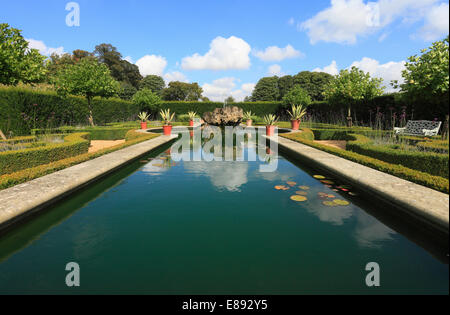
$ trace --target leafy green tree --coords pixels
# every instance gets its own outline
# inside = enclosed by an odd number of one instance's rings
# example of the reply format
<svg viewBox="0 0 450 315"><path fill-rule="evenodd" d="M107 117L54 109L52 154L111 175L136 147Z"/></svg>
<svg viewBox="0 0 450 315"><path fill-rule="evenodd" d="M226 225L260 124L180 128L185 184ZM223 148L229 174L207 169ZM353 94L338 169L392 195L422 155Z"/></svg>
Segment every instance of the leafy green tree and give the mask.
<svg viewBox="0 0 450 315"><path fill-rule="evenodd" d="M229 96L229 97L225 99L225 101L227 104L231 103L235 103L235 99L231 96Z"/></svg>
<svg viewBox="0 0 450 315"><path fill-rule="evenodd" d="M102 63L106 64L110 70L112 75L117 81L122 82L127 82L132 85L136 88L139 88L139 84L142 79L142 77L137 66L127 61L122 59L122 55L118 52L116 47L115 47L110 44L104 44L97 45L93 53L98 59Z"/></svg>
<svg viewBox="0 0 450 315"><path fill-rule="evenodd" d="M356 67L353 67L349 70L341 70L339 74L328 85L325 90L324 95L330 104L340 105L345 104L348 106L348 125L352 126L351 110L352 106L357 102L362 100L367 101L383 94L384 88L382 85L383 81L381 78L371 78L370 74L361 70Z"/></svg>
<svg viewBox="0 0 450 315"><path fill-rule="evenodd" d="M142 89L148 89L155 93L159 95L161 95L162 91L165 87L165 83L164 79L160 76L156 75L147 75L140 83L139 88Z"/></svg>
<svg viewBox="0 0 450 315"><path fill-rule="evenodd" d="M145 88L136 92L132 99L134 103L138 106L140 111L144 111L150 113L155 113L158 111L161 100L159 96L155 93L150 90L150 89Z"/></svg>
<svg viewBox="0 0 450 315"><path fill-rule="evenodd" d="M311 103L311 99L308 93L302 88L298 85L295 85L283 98L283 103L286 107L299 106L306 107L310 105Z"/></svg>
<svg viewBox="0 0 450 315"><path fill-rule="evenodd" d="M254 89L252 95L252 100L256 102L257 101L275 101L279 100L278 76L274 76L272 77L265 77L259 80Z"/></svg>
<svg viewBox="0 0 450 315"><path fill-rule="evenodd" d="M293 85L298 85L307 91L313 101L324 101L324 96L323 94L328 84L333 80L333 76L327 73L322 72L318 72L302 71L293 77Z"/></svg>
<svg viewBox="0 0 450 315"><path fill-rule="evenodd" d="M44 63L45 57L40 54L38 50L34 49L29 49L29 44L23 37L20 30L10 27L7 23L2 23L0 26L0 83L7 85L16 85L20 82L27 83L33 83L41 81L44 79L46 70L45 71Z"/></svg>
<svg viewBox="0 0 450 315"><path fill-rule="evenodd" d="M427 49L423 49L420 56L415 55L408 58L408 61L405 65L406 70L403 70L402 75L404 82L401 86L402 91L415 95L442 94L449 91L449 37L443 40L433 43L432 46Z"/></svg>
<svg viewBox="0 0 450 315"><path fill-rule="evenodd" d="M177 81L169 82L169 86L162 91L162 99L168 101L197 101L202 98L203 89L196 83L186 83Z"/></svg>
<svg viewBox="0 0 450 315"><path fill-rule="evenodd" d="M89 121L92 126L94 126L93 110L91 103L93 98L97 96L102 97L110 97L116 95L120 88L119 83L111 76L110 71L107 66L89 58L84 58L78 63L73 65L69 65L61 69L58 73L54 81L55 87L59 94L64 95L70 94L83 96L87 98L89 113Z"/></svg>
<svg viewBox="0 0 450 315"><path fill-rule="evenodd" d="M130 84L126 82L121 82L120 85L119 97L124 100L131 100L138 90L133 86Z"/></svg>
<svg viewBox="0 0 450 315"><path fill-rule="evenodd" d="M280 77L278 81L279 94L279 98L282 99L290 90L294 85L294 83L293 76L289 75L285 75L287 76Z"/></svg>
<svg viewBox="0 0 450 315"><path fill-rule="evenodd" d="M54 77L55 77L59 70L69 65L73 65L85 58L89 58L93 60L97 60L96 59L93 54L87 51L81 50L74 50L72 54L68 53L61 55L56 54L52 54L48 60L46 61L47 77L46 81L51 83Z"/></svg>

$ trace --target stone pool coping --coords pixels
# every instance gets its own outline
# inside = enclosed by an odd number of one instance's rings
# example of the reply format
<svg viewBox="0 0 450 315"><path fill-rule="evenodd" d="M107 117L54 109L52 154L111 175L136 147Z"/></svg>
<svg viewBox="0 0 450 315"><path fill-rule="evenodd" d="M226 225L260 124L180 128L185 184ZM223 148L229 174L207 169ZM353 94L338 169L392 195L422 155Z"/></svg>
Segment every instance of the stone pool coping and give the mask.
<svg viewBox="0 0 450 315"><path fill-rule="evenodd" d="M449 195L405 180L394 176L325 152L303 144L281 137L264 137L278 144L279 147L286 150L295 157L308 161L333 174L351 183L356 184L358 188L375 195L380 198L387 201L403 212L427 224L433 228L445 233L449 235Z"/></svg>
<svg viewBox="0 0 450 315"><path fill-rule="evenodd" d="M0 190L0 231L6 228L28 216L52 204L104 176L137 159L143 155L177 138L177 135L166 136L162 135L158 137L131 146L99 157L33 180L4 190Z"/></svg>

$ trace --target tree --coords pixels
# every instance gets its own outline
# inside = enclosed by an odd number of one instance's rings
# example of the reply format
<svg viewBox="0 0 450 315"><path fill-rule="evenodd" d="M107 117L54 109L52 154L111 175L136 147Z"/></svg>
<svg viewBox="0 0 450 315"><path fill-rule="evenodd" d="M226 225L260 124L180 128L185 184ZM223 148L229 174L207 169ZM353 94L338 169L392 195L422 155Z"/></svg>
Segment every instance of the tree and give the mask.
<svg viewBox="0 0 450 315"><path fill-rule="evenodd" d="M252 102L252 100L251 96L247 96L244 98L244 102Z"/></svg>
<svg viewBox="0 0 450 315"><path fill-rule="evenodd" d="M102 63L106 64L110 71L112 76L119 82L127 82L137 88L139 87L139 83L142 79L142 77L137 66L127 61L122 59L122 55L118 52L116 47L115 47L110 44L104 44L97 45L93 53L98 59Z"/></svg>
<svg viewBox="0 0 450 315"><path fill-rule="evenodd" d="M297 106L308 107L311 103L311 99L308 93L298 85L296 85L283 97L283 101L284 105L288 107Z"/></svg>
<svg viewBox="0 0 450 315"><path fill-rule="evenodd" d="M27 83L33 83L38 82L44 79L46 70L45 71L44 63L45 57L40 54L38 50L34 49L29 49L29 44L23 37L20 30L10 27L7 23L2 23L0 26L0 84L11 85L16 85L20 82Z"/></svg>
<svg viewBox="0 0 450 315"><path fill-rule="evenodd" d="M230 103L235 103L235 99L231 96L229 96L229 97L225 99L225 103L229 104Z"/></svg>
<svg viewBox="0 0 450 315"><path fill-rule="evenodd" d="M380 78L371 78L370 74L361 70L356 67L353 67L349 70L341 70L339 74L329 84L326 88L324 94L327 100L331 105L346 104L348 107L348 118L347 116L348 126L352 126L351 110L352 106L358 101L364 100L367 101L383 94L384 87L382 85L383 80Z"/></svg>
<svg viewBox="0 0 450 315"><path fill-rule="evenodd" d="M186 83L177 81L169 82L169 86L162 91L162 98L167 101L197 101L202 98L203 89L196 83Z"/></svg>
<svg viewBox="0 0 450 315"><path fill-rule="evenodd" d="M55 77L59 70L69 65L73 65L79 62L85 58L89 58L96 61L96 57L91 53L87 51L81 50L74 50L72 54L68 53L62 54L64 55L52 54L46 62L47 75L47 79L46 79L48 83L52 83L53 78Z"/></svg>
<svg viewBox="0 0 450 315"><path fill-rule="evenodd" d="M274 76L272 77L265 77L259 80L254 89L252 95L252 101L275 101L279 100L278 76Z"/></svg>
<svg viewBox="0 0 450 315"><path fill-rule="evenodd" d="M328 84L333 80L333 76L327 73L321 72L316 72L302 71L293 77L292 85L298 85L308 92L309 95L313 101L324 101L324 96L323 94Z"/></svg>
<svg viewBox="0 0 450 315"><path fill-rule="evenodd" d="M289 75L285 75L287 76L280 77L278 81L279 94L279 98L282 99L290 90L294 85L294 83L293 76Z"/></svg>
<svg viewBox="0 0 450 315"><path fill-rule="evenodd" d="M140 83L138 88L142 89L146 88L159 95L161 95L162 91L165 87L165 83L164 79L160 76L156 75L147 75Z"/></svg>
<svg viewBox="0 0 450 315"><path fill-rule="evenodd" d="M135 87L130 84L126 82L121 82L120 85L119 97L124 100L131 100L134 95L136 94L137 90Z"/></svg>
<svg viewBox="0 0 450 315"><path fill-rule="evenodd" d="M115 95L119 90L119 83L111 76L110 71L107 66L89 58L84 58L78 63L73 65L69 65L59 70L54 83L59 94L66 95L68 94L79 95L86 97L88 103L89 117L89 122L94 127L93 111L91 103L92 99L97 96L104 97L110 97Z"/></svg>
<svg viewBox="0 0 450 315"><path fill-rule="evenodd" d="M155 93L148 89L144 88L144 89L140 90L134 95L132 99L135 104L138 105L140 111L145 111L149 113L154 113L158 111L161 100L159 96Z"/></svg>

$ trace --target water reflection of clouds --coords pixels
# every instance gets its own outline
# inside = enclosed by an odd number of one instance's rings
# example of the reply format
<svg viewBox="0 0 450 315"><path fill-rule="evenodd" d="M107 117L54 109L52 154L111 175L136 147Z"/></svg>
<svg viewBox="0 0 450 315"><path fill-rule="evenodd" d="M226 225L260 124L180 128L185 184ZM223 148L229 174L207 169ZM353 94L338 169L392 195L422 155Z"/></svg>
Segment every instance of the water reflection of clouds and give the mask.
<svg viewBox="0 0 450 315"><path fill-rule="evenodd" d="M208 176L214 186L220 190L224 189L230 191L240 191L240 187L248 182L247 173L248 175L248 162L240 162L236 161L226 162L217 161L205 162L200 161L198 162L193 161L191 162L184 162L185 169L191 173Z"/></svg>
<svg viewBox="0 0 450 315"><path fill-rule="evenodd" d="M317 216L321 221L330 223L334 225L343 225L345 220L351 218L353 214L353 209L350 207L328 207L320 205L321 206L308 207L307 211Z"/></svg>
<svg viewBox="0 0 450 315"><path fill-rule="evenodd" d="M167 171L169 168L165 167L164 166L165 161L160 159L155 159L149 162L150 163L145 164L141 170L142 172L147 173L151 175L157 175L162 174L162 173Z"/></svg>
<svg viewBox="0 0 450 315"><path fill-rule="evenodd" d="M363 211L358 211L356 214L357 222L357 226L355 232L355 236L358 242L361 247L365 247L380 248L381 246L380 242L392 240L392 235L397 233L380 222L375 218L369 215Z"/></svg>

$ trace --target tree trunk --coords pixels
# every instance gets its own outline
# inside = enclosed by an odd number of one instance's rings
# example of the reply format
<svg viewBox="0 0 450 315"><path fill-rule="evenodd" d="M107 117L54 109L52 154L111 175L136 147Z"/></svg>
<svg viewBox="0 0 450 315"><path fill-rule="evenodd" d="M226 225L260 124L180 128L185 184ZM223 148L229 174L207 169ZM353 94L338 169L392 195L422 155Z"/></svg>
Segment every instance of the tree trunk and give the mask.
<svg viewBox="0 0 450 315"><path fill-rule="evenodd" d="M93 114L91 104L91 98L89 97L87 97L89 113L89 118L88 116L89 124L92 126L90 127L95 127L93 116Z"/></svg>
<svg viewBox="0 0 450 315"><path fill-rule="evenodd" d="M352 121L351 112L351 108L349 105L348 110L347 123L347 127L351 128L353 124Z"/></svg>

